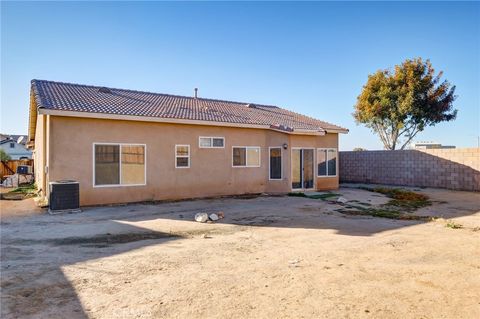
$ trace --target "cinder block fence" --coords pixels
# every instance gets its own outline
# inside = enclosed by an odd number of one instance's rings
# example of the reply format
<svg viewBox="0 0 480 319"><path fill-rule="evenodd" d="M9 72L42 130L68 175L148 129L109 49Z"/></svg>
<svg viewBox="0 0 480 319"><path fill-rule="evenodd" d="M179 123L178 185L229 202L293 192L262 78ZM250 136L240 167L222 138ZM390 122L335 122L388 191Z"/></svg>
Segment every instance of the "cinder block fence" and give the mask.
<svg viewBox="0 0 480 319"><path fill-rule="evenodd" d="M459 190L480 191L480 148L465 148L463 149L441 149L419 150L381 151L354 151L340 152L339 156L340 174L340 182L374 183L422 187L432 187Z"/></svg>

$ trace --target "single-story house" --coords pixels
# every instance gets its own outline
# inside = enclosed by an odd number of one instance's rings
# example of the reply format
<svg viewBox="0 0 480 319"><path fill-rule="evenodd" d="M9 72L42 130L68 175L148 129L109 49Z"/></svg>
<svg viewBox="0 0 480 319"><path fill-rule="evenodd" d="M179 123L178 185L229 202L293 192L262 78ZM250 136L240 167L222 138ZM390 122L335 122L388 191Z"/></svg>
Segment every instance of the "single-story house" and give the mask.
<svg viewBox="0 0 480 319"><path fill-rule="evenodd" d="M274 106L201 98L195 93L192 97L38 80L32 80L29 122L29 144L34 151L36 181L44 196L48 199L48 182L60 180L77 180L80 186L80 205L88 205L217 196L253 193L284 193L292 191L337 189L339 184L338 157L339 133L348 133L347 129Z"/></svg>
<svg viewBox="0 0 480 319"><path fill-rule="evenodd" d="M32 159L32 152L26 148L25 144L27 140L27 136L23 135L16 135L0 134L0 148L8 155L9 155L12 160L27 159Z"/></svg>

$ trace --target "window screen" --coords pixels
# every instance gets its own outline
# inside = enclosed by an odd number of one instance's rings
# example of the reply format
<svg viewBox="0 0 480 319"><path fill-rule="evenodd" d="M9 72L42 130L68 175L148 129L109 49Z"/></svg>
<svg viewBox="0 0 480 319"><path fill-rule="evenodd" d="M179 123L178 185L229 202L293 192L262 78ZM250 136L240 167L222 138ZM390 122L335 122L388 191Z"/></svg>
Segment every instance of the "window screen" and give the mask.
<svg viewBox="0 0 480 319"><path fill-rule="evenodd" d="M223 148L224 146L224 139L222 138L214 138L212 139L213 141L212 146L214 147L218 147Z"/></svg>
<svg viewBox="0 0 480 319"><path fill-rule="evenodd" d="M281 179L282 177L282 163L281 152L281 148L270 148L270 179Z"/></svg>
<svg viewBox="0 0 480 319"><path fill-rule="evenodd" d="M190 165L190 155L189 153L190 149L189 145L176 145L175 151L176 163L176 167L179 168L188 168Z"/></svg>
<svg viewBox="0 0 480 319"><path fill-rule="evenodd" d="M94 144L94 167L95 173L94 182L95 186L110 185L142 185L146 183L145 170L145 146L132 144Z"/></svg>
<svg viewBox="0 0 480 319"><path fill-rule="evenodd" d="M207 137L201 137L199 140L199 144L200 148L208 148L212 147L212 139Z"/></svg>
<svg viewBox="0 0 480 319"><path fill-rule="evenodd" d="M120 145L95 145L95 185L113 185L120 184L120 174L119 155Z"/></svg>
<svg viewBox="0 0 480 319"><path fill-rule="evenodd" d="M246 166L246 148L242 148L234 147L233 150L233 166Z"/></svg>
<svg viewBox="0 0 480 319"><path fill-rule="evenodd" d="M145 184L145 151L144 146L140 145L122 145L121 150L122 157L121 166L121 178L122 184L128 185L129 184Z"/></svg>
<svg viewBox="0 0 480 319"><path fill-rule="evenodd" d="M260 167L260 147L233 147L233 166L246 167Z"/></svg>
<svg viewBox="0 0 480 319"><path fill-rule="evenodd" d="M247 166L253 167L258 166L260 166L260 149L255 147L256 148L249 148L251 147L247 148Z"/></svg>
<svg viewBox="0 0 480 319"><path fill-rule="evenodd" d="M317 160L318 172L318 176L326 176L327 174L327 155L326 150L322 149L319 149L317 152Z"/></svg>
<svg viewBox="0 0 480 319"><path fill-rule="evenodd" d="M317 170L318 176L336 176L337 172L337 149L317 149Z"/></svg>
<svg viewBox="0 0 480 319"><path fill-rule="evenodd" d="M338 152L334 149L329 149L328 152L328 175L330 176L334 176L337 174L336 171L337 153Z"/></svg>
<svg viewBox="0 0 480 319"><path fill-rule="evenodd" d="M199 147L202 148L223 148L224 146L224 138L222 137L200 137L199 140Z"/></svg>

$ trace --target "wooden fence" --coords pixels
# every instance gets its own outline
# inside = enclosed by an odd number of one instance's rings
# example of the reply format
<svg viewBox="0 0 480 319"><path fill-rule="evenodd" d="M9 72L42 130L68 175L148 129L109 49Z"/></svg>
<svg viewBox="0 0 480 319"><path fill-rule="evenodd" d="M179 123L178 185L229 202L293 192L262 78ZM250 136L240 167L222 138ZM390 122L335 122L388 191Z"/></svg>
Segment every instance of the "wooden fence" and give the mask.
<svg viewBox="0 0 480 319"><path fill-rule="evenodd" d="M25 160L17 160L1 161L0 170L0 179L3 179L5 175L11 175L16 173L17 169L17 167L21 165L25 165L32 166L32 171L33 169L33 159L27 159Z"/></svg>

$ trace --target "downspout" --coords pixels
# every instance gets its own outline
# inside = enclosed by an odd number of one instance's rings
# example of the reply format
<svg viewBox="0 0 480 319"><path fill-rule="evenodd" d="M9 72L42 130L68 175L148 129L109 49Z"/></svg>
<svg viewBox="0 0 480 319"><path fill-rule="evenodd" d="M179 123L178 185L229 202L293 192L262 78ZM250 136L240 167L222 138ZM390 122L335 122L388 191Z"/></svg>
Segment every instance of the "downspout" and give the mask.
<svg viewBox="0 0 480 319"><path fill-rule="evenodd" d="M48 169L46 161L47 156L46 151L47 153L47 135L46 137L47 131L47 116L49 115L45 115L43 116L42 117L43 124L42 141L42 170L43 174L42 179L42 185L43 201L45 201L47 197L47 184L46 180L47 176L47 171Z"/></svg>

